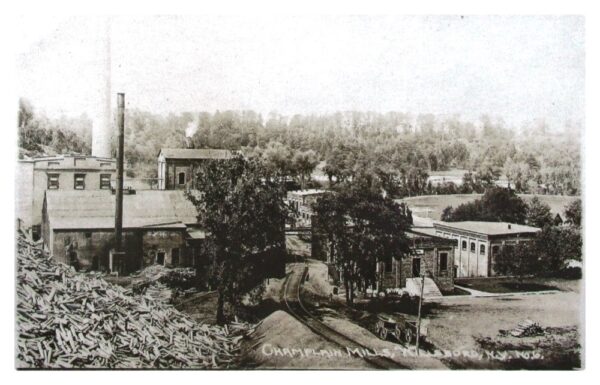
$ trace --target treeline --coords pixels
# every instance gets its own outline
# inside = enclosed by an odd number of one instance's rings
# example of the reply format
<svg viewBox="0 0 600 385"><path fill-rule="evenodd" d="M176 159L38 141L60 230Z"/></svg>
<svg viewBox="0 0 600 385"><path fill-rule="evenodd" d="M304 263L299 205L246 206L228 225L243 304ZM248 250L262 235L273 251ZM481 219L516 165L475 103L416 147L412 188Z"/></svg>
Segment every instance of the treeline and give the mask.
<svg viewBox="0 0 600 385"><path fill-rule="evenodd" d="M516 129L508 126L501 120L483 116L476 122L465 121L456 116L414 115L396 112L383 113L350 111L318 115L295 115L290 117L272 113L265 117L253 111L224 111L160 115L138 110L127 110L125 153L130 176L156 178L156 156L161 147L186 147L186 133L196 148L222 148L236 150L242 149L246 154L262 156L282 173L307 186L312 185L311 175L316 167L333 183L346 181L362 173L376 175L382 188L388 195L398 198L411 195L481 192L495 185L499 179L507 179L514 190L520 193L580 194L580 127L567 124L559 130L550 130L542 121ZM445 183L441 185L433 185L427 182L431 173L459 169L468 171L462 184ZM88 123L80 136L89 149L91 124ZM57 126L58 122L49 122L49 126Z"/></svg>
<svg viewBox="0 0 600 385"><path fill-rule="evenodd" d="M84 116L77 119L69 119L64 117L56 120L50 120L42 114L37 114L31 104L26 99L20 99L19 103L18 126L18 132L19 156L33 156L52 155L66 153L89 153L91 146L91 132L92 122Z"/></svg>
<svg viewBox="0 0 600 385"><path fill-rule="evenodd" d="M128 116L131 138L128 142L133 162L139 160L153 163L158 149L166 144L184 147L186 142L186 130L192 129L191 141L196 148L215 148L242 149L248 154L260 155L283 173L295 178L304 185L311 185L310 176L319 163L324 167L318 169L333 183L346 181L362 173L377 175L382 188L389 196L398 197L417 195L480 192L495 185L498 180L506 178L518 193L539 193L576 195L580 193L580 148L579 127L567 125L561 131L550 131L543 122L513 130L501 121L484 116L477 122L464 121L457 117L438 117L430 114L414 116L401 113L348 112L319 115L296 115L289 117L272 113L265 119L255 111L237 111L159 116L140 111L131 111ZM459 168L467 171L461 185L449 183L434 185L427 182L430 173ZM306 164L292 161L308 157ZM153 147L153 151L146 151L143 147Z"/></svg>

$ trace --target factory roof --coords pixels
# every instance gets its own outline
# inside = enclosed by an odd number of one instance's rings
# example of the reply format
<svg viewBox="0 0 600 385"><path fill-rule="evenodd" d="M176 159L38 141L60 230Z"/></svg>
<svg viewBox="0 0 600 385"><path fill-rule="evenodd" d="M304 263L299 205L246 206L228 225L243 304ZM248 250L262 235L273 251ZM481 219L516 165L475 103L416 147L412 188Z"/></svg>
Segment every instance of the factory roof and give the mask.
<svg viewBox="0 0 600 385"><path fill-rule="evenodd" d="M454 229L492 236L507 235L512 235L526 233L530 233L532 234L537 232L541 229L535 227L505 222L491 222L475 221L447 222L437 221L433 223L435 228L448 229Z"/></svg>
<svg viewBox="0 0 600 385"><path fill-rule="evenodd" d="M115 196L109 190L83 191L74 190L70 191L58 190L54 191L48 190L46 194L46 209L50 226L53 230L96 229L110 229L115 227ZM186 228L186 224L197 224L197 209L185 196L182 190L147 190L139 191L135 194L123 196L123 228Z"/></svg>
<svg viewBox="0 0 600 385"><path fill-rule="evenodd" d="M163 155L167 159L228 159L233 158L234 152L224 149L192 149L170 148L164 148L159 151L159 156Z"/></svg>
<svg viewBox="0 0 600 385"><path fill-rule="evenodd" d="M306 189L304 190L300 190L290 191L287 193L301 196L313 195L322 194L328 192L327 190L315 189Z"/></svg>

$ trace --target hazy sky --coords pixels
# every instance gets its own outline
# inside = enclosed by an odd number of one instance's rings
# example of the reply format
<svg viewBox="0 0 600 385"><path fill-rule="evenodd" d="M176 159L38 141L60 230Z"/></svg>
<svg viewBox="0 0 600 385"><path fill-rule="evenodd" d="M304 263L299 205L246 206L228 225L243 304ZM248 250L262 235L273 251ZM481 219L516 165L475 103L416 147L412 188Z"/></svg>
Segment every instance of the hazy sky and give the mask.
<svg viewBox="0 0 600 385"><path fill-rule="evenodd" d="M265 114L273 110L285 114L346 110L399 111L414 113L459 114L464 118L475 119L484 114L500 116L514 126L543 116L554 126L568 120L584 120L584 19L580 17L493 17L355 16L307 17L267 16L261 17L171 16L165 17L114 17L111 22L112 92L125 92L128 106L161 113L204 110L253 109ZM23 49L17 59L20 95L31 100L35 107L51 116L90 114L99 84L97 75L102 56L99 41L103 36L101 19L80 17L41 23L25 18L21 21ZM30 32L35 22L38 34Z"/></svg>

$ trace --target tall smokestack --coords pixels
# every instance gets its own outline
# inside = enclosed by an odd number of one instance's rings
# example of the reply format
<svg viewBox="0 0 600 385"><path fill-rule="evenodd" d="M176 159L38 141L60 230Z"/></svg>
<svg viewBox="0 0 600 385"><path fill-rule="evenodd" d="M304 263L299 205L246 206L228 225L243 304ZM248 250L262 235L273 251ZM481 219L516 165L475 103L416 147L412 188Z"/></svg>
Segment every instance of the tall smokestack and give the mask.
<svg viewBox="0 0 600 385"><path fill-rule="evenodd" d="M99 53L100 61L98 74L97 93L93 106L94 112L92 134L92 156L111 158L112 121L111 116L111 58L110 35L110 18L106 17L102 22L102 34Z"/></svg>

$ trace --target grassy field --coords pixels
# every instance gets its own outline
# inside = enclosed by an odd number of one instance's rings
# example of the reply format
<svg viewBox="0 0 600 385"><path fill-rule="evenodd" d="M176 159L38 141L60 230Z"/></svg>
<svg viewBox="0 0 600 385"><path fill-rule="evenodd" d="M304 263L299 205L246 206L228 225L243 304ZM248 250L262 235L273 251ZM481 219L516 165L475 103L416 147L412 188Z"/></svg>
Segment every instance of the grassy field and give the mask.
<svg viewBox="0 0 600 385"><path fill-rule="evenodd" d="M432 219L439 220L441 216L443 209L448 206L456 207L461 204L467 203L477 199L481 198L482 194L455 194L451 195L435 195L421 196L405 198L399 201L406 202L415 215L423 217L428 217ZM528 203L535 195L543 202L549 205L553 214L559 213L564 220L564 210L565 206L578 198L574 196L554 196L548 195L520 194L518 195Z"/></svg>
<svg viewBox="0 0 600 385"><path fill-rule="evenodd" d="M507 293L514 292L537 291L551 290L572 291L577 290L577 286L581 283L579 280L550 279L538 278L525 278L520 282L513 278L468 278L466 279L456 279L455 284L467 288L490 293Z"/></svg>

